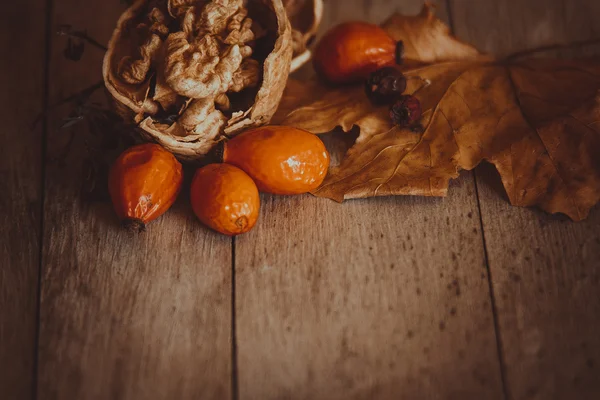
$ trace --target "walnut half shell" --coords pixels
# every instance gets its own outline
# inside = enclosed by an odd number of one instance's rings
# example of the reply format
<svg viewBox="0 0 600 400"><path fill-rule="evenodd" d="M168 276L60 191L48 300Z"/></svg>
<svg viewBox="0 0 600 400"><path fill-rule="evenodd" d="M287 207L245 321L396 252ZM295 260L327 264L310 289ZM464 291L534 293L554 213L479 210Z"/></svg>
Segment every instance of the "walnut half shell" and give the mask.
<svg viewBox="0 0 600 400"><path fill-rule="evenodd" d="M114 101L115 107L125 120L138 126L145 137L160 144L183 159L197 159L208 153L220 140L248 128L268 123L276 110L286 84L293 52L291 27L281 0L137 0L121 17L110 41L103 65L103 73L105 84Z"/></svg>
<svg viewBox="0 0 600 400"><path fill-rule="evenodd" d="M312 54L309 48L316 35L323 16L323 0L283 0L284 5L292 26L293 56L291 68L292 73L301 67L311 59Z"/></svg>

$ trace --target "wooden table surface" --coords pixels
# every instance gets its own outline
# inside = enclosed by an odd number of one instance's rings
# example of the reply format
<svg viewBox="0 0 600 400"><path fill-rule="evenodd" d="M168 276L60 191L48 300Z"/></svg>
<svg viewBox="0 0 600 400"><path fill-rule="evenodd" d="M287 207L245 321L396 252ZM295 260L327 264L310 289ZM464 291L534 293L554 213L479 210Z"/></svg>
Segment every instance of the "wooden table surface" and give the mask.
<svg viewBox="0 0 600 400"><path fill-rule="evenodd" d="M593 209L588 219L576 224L564 217L510 206L493 168L482 166L453 182L447 199L400 197L350 201L340 204L310 196L290 197L262 196L262 215L255 230L233 240L208 231L196 221L185 197L139 237L121 231L109 204L80 201L85 134L76 131L68 158L57 161L70 136L56 130L68 109L58 109L32 131L31 122L44 107L99 80L102 53L89 48L78 64L63 58L64 39L52 34L58 25L67 23L106 43L123 6L118 0L22 0L3 3L1 85L2 121L0 155L0 399L600 399L600 206ZM600 37L600 0L450 0L437 2L439 15L450 24L456 35L491 53L504 54L526 48ZM415 14L423 3L413 0L328 0L322 29L345 20L361 18L378 23L394 10ZM600 54L600 46L562 53L566 56Z"/></svg>

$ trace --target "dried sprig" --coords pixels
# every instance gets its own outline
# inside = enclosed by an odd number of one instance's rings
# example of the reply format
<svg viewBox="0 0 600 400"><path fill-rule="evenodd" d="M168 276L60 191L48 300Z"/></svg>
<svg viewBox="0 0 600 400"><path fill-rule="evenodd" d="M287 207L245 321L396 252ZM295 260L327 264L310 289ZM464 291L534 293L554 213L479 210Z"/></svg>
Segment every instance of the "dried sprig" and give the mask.
<svg viewBox="0 0 600 400"><path fill-rule="evenodd" d="M64 24L59 26L57 30L57 35L68 37L67 45L63 53L68 60L75 61L79 61L82 57L85 50L85 44L87 43L103 51L107 51L107 48L96 40L88 36L87 32L74 30L71 25Z"/></svg>
<svg viewBox="0 0 600 400"><path fill-rule="evenodd" d="M94 94L105 86L102 80L51 105L38 116L34 122L34 127L51 112L64 105L71 105L71 109L58 128L57 132L65 132L69 135L66 144L60 152L49 161L60 164L64 164L67 157L71 152L76 136L84 134L83 138L86 154L83 160L83 178L81 190L82 200L87 201L108 201L109 197L106 185L109 167L112 160L122 149L135 143L134 131L130 126L126 126L118 115L106 106L93 100ZM104 52L108 49L95 39L89 36L86 32L73 29L71 25L60 25L57 30L57 35L68 38L63 53L66 59L73 61L78 61L82 58L87 44ZM87 129L72 129L78 127L81 123L85 123Z"/></svg>

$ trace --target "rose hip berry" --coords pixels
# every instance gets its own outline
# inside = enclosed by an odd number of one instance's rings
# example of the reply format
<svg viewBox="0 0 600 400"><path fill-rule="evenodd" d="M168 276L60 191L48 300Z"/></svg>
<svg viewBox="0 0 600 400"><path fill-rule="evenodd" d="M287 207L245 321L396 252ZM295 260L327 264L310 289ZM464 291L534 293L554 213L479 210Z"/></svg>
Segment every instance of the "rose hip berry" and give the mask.
<svg viewBox="0 0 600 400"><path fill-rule="evenodd" d="M313 65L318 75L330 84L345 84L363 81L373 72L380 68L400 63L403 51L403 43L395 40L383 29L377 25L364 22L347 22L336 26L327 32L316 46L313 59Z"/></svg>
<svg viewBox="0 0 600 400"><path fill-rule="evenodd" d="M325 178L330 162L330 157L323 143L315 134L299 129L286 126L264 126L244 132L225 143L223 150L223 162L237 166L246 172L256 183L260 191L273 194L288 195L307 193L319 187Z"/></svg>
<svg viewBox="0 0 600 400"><path fill-rule="evenodd" d="M216 231L229 236L234 236L248 232L254 227L259 217L260 203L259 193L255 183L246 173L234 166L226 164L210 164L197 170L192 181L190 197L193 210L200 221L207 226Z"/></svg>
<svg viewBox="0 0 600 400"><path fill-rule="evenodd" d="M146 225L166 212L174 203L180 191L183 180L182 166L173 155L159 145L148 143L131 147L122 153L113 165L110 171L108 187L114 208L124 227L133 232L141 232L145 230Z"/></svg>

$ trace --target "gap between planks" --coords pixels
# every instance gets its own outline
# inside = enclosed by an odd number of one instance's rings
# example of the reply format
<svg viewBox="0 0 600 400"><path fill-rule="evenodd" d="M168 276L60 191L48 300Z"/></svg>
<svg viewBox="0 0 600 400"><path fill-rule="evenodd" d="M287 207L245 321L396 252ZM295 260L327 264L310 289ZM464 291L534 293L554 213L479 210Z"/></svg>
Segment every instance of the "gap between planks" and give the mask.
<svg viewBox="0 0 600 400"><path fill-rule="evenodd" d="M232 400L239 400L238 371L237 348L236 316L236 276L235 272L236 260L236 238L234 235L231 239L231 342L231 369L232 373L231 378L231 394Z"/></svg>
<svg viewBox="0 0 600 400"><path fill-rule="evenodd" d="M77 135L71 152L63 165L51 162L54 153L62 154L64 142L51 132L60 125L59 114L50 117L46 155L45 218L38 347L37 394L39 399L66 398L230 398L231 384L231 259L231 240L209 231L198 224L187 202L182 197L165 216L155 221L143 237L132 237L120 230L109 203L79 203L81 172L80 168L85 144L81 135ZM104 3L93 2L84 4L75 0L54 0L53 27L65 22L86 30L103 41L107 41L124 6L116 0ZM63 58L61 41L52 35L49 100L54 101L97 81L102 55L91 49L76 66Z"/></svg>
<svg viewBox="0 0 600 400"><path fill-rule="evenodd" d="M505 379L508 398L598 398L599 391L595 362L600 356L600 344L597 333L598 298L600 239L598 207L592 209L587 220L575 223L562 216L550 215L537 210L510 206L505 196L499 176L493 167L485 164L476 171L482 220L486 230L486 248L489 267L494 273L493 281ZM489 4L454 0L452 4L457 28L461 38L492 54L507 55L519 50L543 47L554 48L556 43L583 43L596 39L600 33L594 26L593 16L598 14L600 4L594 0L582 0L577 2L533 0L516 3L509 0L500 0ZM538 55L550 58L558 56L570 58L597 55L600 48L594 46L554 52L545 52Z"/></svg>
<svg viewBox="0 0 600 400"><path fill-rule="evenodd" d="M503 354L503 345L499 328L497 307L493 284L493 279L492 272L490 267L488 251L482 214L481 203L478 186L476 171L473 169L473 178L478 210L480 226L481 231L485 262L488 275L488 283L491 307L493 316L493 322L496 341L496 346L500 370L500 377L502 386L503 396L504 399L510 398L506 381L506 366ZM447 6L450 6L449 1Z"/></svg>
<svg viewBox="0 0 600 400"><path fill-rule="evenodd" d="M490 266L484 226L481 206L481 202L477 180L476 170L472 169L472 176L473 179L479 219L479 223L484 254L484 259L486 267L490 301L493 318L494 331L496 342L496 348L499 366L503 398L508 399L508 388L506 382L505 372L506 367L503 355L503 346L499 328L497 307L493 284L493 278ZM446 10L448 18L448 25L452 34L456 35L453 9L451 0L445 0Z"/></svg>
<svg viewBox="0 0 600 400"><path fill-rule="evenodd" d="M48 131L49 129L48 115L43 115L41 120L42 126L42 141L40 183L41 188L40 211L39 238L39 254L38 277L36 296L36 317L33 372L32 370L33 381L32 396L34 400L38 399L38 373L39 353L41 306L42 276L44 246L45 206L46 172ZM53 27L54 0L46 0L46 6L45 29L46 34L44 46L44 75L43 106L42 113L49 109L50 99L50 63L52 55L52 40L54 36Z"/></svg>

